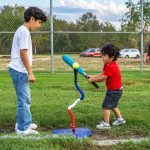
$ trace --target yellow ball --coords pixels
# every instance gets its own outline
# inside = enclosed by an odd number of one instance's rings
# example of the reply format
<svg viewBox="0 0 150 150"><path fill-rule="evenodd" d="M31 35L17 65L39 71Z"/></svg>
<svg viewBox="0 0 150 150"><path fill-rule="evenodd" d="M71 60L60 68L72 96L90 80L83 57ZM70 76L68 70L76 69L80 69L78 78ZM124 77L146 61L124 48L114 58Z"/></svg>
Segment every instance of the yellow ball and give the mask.
<svg viewBox="0 0 150 150"><path fill-rule="evenodd" d="M74 62L72 66L74 69L78 69L79 65L79 64L75 62L75 64Z"/></svg>

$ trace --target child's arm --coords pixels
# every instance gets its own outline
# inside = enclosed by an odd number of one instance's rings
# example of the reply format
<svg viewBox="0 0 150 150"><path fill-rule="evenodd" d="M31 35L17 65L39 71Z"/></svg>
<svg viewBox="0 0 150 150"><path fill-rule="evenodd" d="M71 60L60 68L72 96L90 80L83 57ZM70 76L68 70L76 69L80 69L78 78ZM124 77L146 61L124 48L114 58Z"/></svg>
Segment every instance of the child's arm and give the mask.
<svg viewBox="0 0 150 150"><path fill-rule="evenodd" d="M102 74L99 74L95 75L88 75L89 78L92 78L90 77L95 78L100 77Z"/></svg>
<svg viewBox="0 0 150 150"><path fill-rule="evenodd" d="M21 49L20 52L20 56L23 63L29 75L29 81L33 83L34 83L35 79L34 75L32 71L32 69L29 62L27 53L27 49Z"/></svg>
<svg viewBox="0 0 150 150"><path fill-rule="evenodd" d="M91 83L94 82L103 82L104 81L109 77L102 74L98 74L100 75L90 76L91 77L87 80Z"/></svg>

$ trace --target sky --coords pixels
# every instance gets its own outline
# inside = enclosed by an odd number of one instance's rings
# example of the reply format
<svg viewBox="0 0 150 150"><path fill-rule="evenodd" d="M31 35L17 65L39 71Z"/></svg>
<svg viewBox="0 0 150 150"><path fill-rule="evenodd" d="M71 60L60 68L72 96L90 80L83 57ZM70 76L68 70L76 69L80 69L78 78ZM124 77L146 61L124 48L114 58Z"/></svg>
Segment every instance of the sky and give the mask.
<svg viewBox="0 0 150 150"><path fill-rule="evenodd" d="M52 0L53 6L53 14L56 15L56 18L66 20L70 22L76 22L84 13L88 12L92 12L94 16L95 14L100 22L110 22L115 26L118 28L119 28L120 24L120 20L122 17L127 11L125 3L125 2L129 0ZM14 6L15 4L24 6L26 7L31 6L35 6L48 10L48 9L50 5L50 0L6 0L0 0L0 6L6 5L10 4L8 5ZM135 3L136 3L140 0L131 0Z"/></svg>

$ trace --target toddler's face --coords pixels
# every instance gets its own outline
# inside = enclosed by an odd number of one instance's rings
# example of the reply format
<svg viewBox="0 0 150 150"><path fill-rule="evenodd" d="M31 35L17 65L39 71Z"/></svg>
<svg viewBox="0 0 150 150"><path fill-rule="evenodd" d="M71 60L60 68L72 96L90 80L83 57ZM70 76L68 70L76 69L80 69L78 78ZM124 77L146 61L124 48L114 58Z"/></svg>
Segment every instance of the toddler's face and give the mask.
<svg viewBox="0 0 150 150"><path fill-rule="evenodd" d="M109 55L105 54L102 55L102 61L105 63L103 64L107 64L113 61L113 57L109 57Z"/></svg>

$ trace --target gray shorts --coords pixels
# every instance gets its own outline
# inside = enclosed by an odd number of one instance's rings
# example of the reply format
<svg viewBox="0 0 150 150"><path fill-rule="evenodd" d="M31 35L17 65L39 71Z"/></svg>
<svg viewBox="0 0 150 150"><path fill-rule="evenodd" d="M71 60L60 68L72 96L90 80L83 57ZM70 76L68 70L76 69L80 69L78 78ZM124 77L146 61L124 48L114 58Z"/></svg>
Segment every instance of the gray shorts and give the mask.
<svg viewBox="0 0 150 150"><path fill-rule="evenodd" d="M119 90L107 90L106 95L103 102L102 107L105 109L109 109L116 108L118 104L120 97L121 99L122 93L122 89L117 89Z"/></svg>

